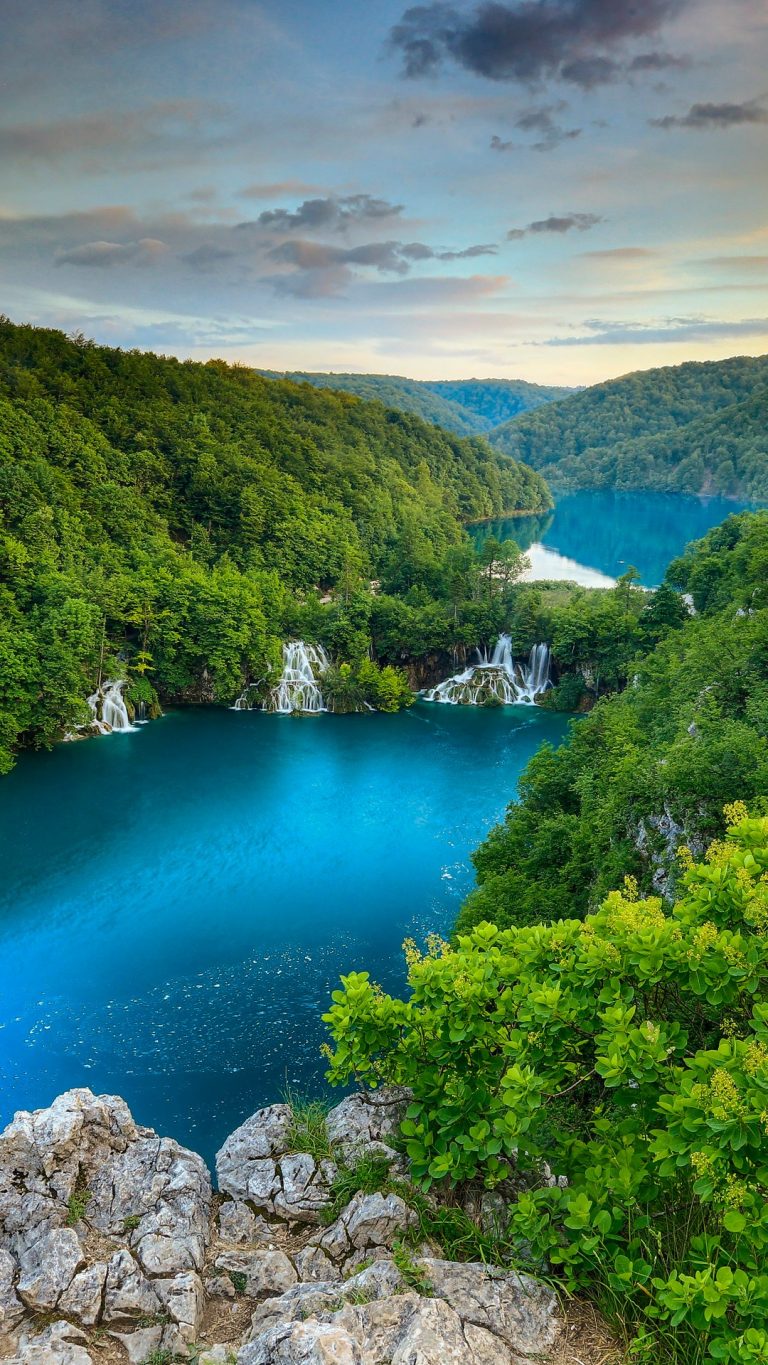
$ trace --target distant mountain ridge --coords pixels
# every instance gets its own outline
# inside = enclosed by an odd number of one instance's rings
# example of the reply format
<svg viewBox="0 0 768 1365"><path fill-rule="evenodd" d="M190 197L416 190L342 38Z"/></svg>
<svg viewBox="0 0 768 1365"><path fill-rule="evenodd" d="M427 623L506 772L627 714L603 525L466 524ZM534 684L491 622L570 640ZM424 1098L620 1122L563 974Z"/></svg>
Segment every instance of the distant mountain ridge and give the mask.
<svg viewBox="0 0 768 1365"><path fill-rule="evenodd" d="M502 452L531 465L557 486L579 488L653 489L768 499L768 356L735 358L711 362L695 362L637 372L594 386L506 422L488 435L489 442Z"/></svg>
<svg viewBox="0 0 768 1365"><path fill-rule="evenodd" d="M486 435L500 424L517 415L573 394L575 390L563 387L539 385L520 380L492 379L475 379L452 381L421 381L399 376L345 373L283 372L259 370L259 375L350 393L370 401L379 401L390 408L414 414L431 423L461 436Z"/></svg>

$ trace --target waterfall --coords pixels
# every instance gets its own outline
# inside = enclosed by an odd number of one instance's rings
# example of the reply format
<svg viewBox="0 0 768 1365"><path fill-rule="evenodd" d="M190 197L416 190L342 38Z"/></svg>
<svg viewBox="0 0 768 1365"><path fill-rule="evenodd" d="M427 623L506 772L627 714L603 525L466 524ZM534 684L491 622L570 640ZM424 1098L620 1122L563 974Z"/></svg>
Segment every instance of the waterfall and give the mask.
<svg viewBox="0 0 768 1365"><path fill-rule="evenodd" d="M237 698L230 709L236 711L243 711L251 709L249 699L248 701L249 693L260 684L256 682L246 685L241 693Z"/></svg>
<svg viewBox="0 0 768 1365"><path fill-rule="evenodd" d="M329 659L322 646L298 641L288 641L283 646L283 670L279 681L270 691L264 709L283 714L303 713L318 714L326 709L321 689L318 680L329 666Z"/></svg>
<svg viewBox="0 0 768 1365"><path fill-rule="evenodd" d="M130 732L135 728L131 723L122 693L126 685L126 679L105 681L86 699L92 715L91 726L101 734Z"/></svg>
<svg viewBox="0 0 768 1365"><path fill-rule="evenodd" d="M516 661L512 656L511 637L501 633L491 654L478 651L478 663L470 665L462 672L452 676L423 694L425 700L450 704L482 705L491 702L510 704L534 704L536 700L550 685L550 647L542 643L534 645L527 661Z"/></svg>

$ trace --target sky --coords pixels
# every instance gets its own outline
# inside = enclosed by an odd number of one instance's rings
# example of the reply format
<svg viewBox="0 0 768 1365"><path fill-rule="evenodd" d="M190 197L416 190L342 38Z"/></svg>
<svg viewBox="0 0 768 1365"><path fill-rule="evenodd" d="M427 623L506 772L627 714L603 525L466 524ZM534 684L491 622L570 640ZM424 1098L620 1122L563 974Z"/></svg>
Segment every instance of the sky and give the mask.
<svg viewBox="0 0 768 1365"><path fill-rule="evenodd" d="M0 309L13 319L82 333L100 342L200 359L216 356L259 368L377 372L423 378L510 377L546 383L587 384L638 369L768 350L768 0L506 0L408 5L401 0L29 0L0 0Z"/></svg>

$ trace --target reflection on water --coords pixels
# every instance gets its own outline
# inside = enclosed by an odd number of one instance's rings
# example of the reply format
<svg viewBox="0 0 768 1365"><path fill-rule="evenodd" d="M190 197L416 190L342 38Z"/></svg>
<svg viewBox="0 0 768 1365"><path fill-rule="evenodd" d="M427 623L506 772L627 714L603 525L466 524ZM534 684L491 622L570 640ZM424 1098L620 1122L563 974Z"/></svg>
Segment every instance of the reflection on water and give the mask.
<svg viewBox="0 0 768 1365"><path fill-rule="evenodd" d="M478 545L489 536L514 539L528 554L532 565L527 580L570 580L589 587L609 586L632 565L638 569L642 585L655 588L663 579L667 566L690 543L733 514L758 505L717 497L700 497L667 493L586 490L555 494L555 510L550 514L486 522L471 529Z"/></svg>

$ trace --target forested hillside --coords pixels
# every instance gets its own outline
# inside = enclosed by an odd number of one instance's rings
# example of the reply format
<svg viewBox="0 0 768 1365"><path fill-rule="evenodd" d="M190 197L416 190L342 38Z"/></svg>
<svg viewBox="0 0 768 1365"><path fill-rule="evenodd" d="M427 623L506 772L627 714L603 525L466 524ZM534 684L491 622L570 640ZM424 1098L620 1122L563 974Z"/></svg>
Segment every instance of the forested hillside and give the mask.
<svg viewBox="0 0 768 1365"><path fill-rule="evenodd" d="M489 437L495 446L515 458L525 460L559 486L637 488L725 494L768 499L768 357L739 357L725 361L687 364L635 373L591 388L503 425Z"/></svg>
<svg viewBox="0 0 768 1365"><path fill-rule="evenodd" d="M768 511L731 517L670 566L667 584L656 597L655 615L668 614L669 628L653 650L629 669L633 682L622 692L601 700L588 716L575 722L571 741L556 752L545 747L532 759L521 781L519 802L510 806L505 823L494 830L475 856L479 885L464 907L459 922L462 929L485 919L504 926L584 913L631 873L647 890L664 884L679 843L700 851L721 826L725 801L763 799L768 791ZM691 593L697 614L686 620L673 612L674 589ZM574 627L561 621L561 654ZM579 631L594 629L594 622L583 621ZM608 647L615 651L618 637L614 631Z"/></svg>
<svg viewBox="0 0 768 1365"><path fill-rule="evenodd" d="M245 680L263 675L278 659L280 642L314 592L340 586L345 599L369 577L408 586L439 574L440 559L466 543L461 522L510 508L542 509L551 503L542 478L492 451L483 441L454 438L419 419L347 396L265 379L216 361L203 365L114 350L2 320L0 329L0 768L18 743L47 743L67 725L86 718L84 699L105 667L134 673L137 688L171 698L233 700ZM369 637L359 634L348 646L365 651Z"/></svg>
<svg viewBox="0 0 768 1365"><path fill-rule="evenodd" d="M459 435L485 434L514 415L531 410L567 395L572 390L553 386L543 386L515 380L419 381L397 376L296 372L279 375L275 372L261 371L267 376L350 393L366 399L380 401L390 408L412 413Z"/></svg>

